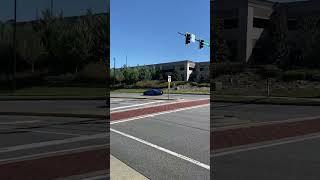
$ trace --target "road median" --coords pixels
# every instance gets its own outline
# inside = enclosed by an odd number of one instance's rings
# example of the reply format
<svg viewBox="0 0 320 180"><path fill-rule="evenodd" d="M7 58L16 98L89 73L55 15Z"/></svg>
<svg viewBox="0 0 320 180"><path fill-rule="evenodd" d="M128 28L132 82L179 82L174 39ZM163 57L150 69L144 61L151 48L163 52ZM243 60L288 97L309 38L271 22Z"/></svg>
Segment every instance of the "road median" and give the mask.
<svg viewBox="0 0 320 180"><path fill-rule="evenodd" d="M126 111L118 112L111 113L111 121L114 121L126 119L130 118L137 117L145 115L159 113L169 111L196 106L202 105L209 104L209 99L201 99L199 100L195 100L183 101L171 103L150 107L135 109Z"/></svg>
<svg viewBox="0 0 320 180"><path fill-rule="evenodd" d="M273 122L267 123L263 123L249 124L237 127L231 128L218 128L211 131L211 150L217 150L221 149L234 147L269 141L282 139L306 135L320 132L320 117L310 117L308 118L304 118Z"/></svg>
<svg viewBox="0 0 320 180"><path fill-rule="evenodd" d="M242 96L222 95L212 95L211 97L211 101L214 102L234 103L254 104L263 104L282 105L294 105L313 106L320 106L320 98L304 98L284 97L277 97L257 96Z"/></svg>

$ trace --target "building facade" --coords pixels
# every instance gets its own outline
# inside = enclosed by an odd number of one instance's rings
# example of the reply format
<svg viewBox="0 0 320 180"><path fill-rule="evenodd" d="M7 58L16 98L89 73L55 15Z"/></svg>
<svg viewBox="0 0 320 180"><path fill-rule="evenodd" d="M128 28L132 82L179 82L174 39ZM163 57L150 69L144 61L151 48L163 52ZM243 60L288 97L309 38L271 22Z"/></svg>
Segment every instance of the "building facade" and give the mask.
<svg viewBox="0 0 320 180"><path fill-rule="evenodd" d="M182 60L184 61L179 61L164 63L155 64L149 65L144 65L149 68L154 68L155 70L159 70L166 76L171 75L175 72L177 72L180 76L182 81L209 81L209 77L210 71L209 69L210 63L209 61L205 62L195 62L188 60Z"/></svg>
<svg viewBox="0 0 320 180"><path fill-rule="evenodd" d="M223 28L218 32L226 41L234 57L236 57L235 61L248 62L256 45L256 43L260 38L266 27L269 25L271 16L273 13L276 6L284 8L287 15L288 35L294 37L295 35L297 23L297 18L307 15L315 14L320 15L320 1L318 0L301 1L295 2L278 3L265 0L215 0L211 1L213 10L214 22L222 24Z"/></svg>

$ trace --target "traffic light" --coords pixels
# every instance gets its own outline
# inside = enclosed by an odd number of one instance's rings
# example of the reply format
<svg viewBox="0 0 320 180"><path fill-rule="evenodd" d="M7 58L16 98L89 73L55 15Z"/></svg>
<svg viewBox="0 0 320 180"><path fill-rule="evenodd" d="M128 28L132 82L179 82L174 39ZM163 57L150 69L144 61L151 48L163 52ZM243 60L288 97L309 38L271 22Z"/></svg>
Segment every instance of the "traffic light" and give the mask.
<svg viewBox="0 0 320 180"><path fill-rule="evenodd" d="M186 45L190 43L191 41L191 34L190 33L186 33L185 35L186 39L185 43Z"/></svg>
<svg viewBox="0 0 320 180"><path fill-rule="evenodd" d="M205 41L204 40L200 40L199 43L199 49L202 49L204 46Z"/></svg>

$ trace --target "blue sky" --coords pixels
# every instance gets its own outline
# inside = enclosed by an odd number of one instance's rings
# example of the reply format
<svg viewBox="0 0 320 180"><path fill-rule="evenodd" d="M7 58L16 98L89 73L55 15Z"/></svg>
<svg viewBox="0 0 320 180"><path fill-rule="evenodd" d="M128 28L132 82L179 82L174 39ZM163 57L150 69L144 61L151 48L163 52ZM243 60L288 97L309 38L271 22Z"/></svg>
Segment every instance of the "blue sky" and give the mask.
<svg viewBox="0 0 320 180"><path fill-rule="evenodd" d="M178 34L178 32L190 32L196 34L198 37L210 41L210 0L111 0L110 12L111 24L111 56L110 63L113 68L113 58L116 57L116 67L119 67L126 63L126 54L128 57L128 66L149 64L183 60L205 61L209 61L210 57L209 48L198 50L198 43L191 44L188 48L184 44L184 37Z"/></svg>
<svg viewBox="0 0 320 180"><path fill-rule="evenodd" d="M92 9L92 11L98 13L103 12L107 12L110 0L53 0L54 4L54 12L57 13L63 10L65 16L74 16L81 15L85 14L88 8ZM17 21L25 21L30 20L35 18L36 14L36 10L38 7L39 15L42 10L50 7L50 0L17 0ZM13 19L14 12L13 10L14 4L14 0L0 0L0 21L6 21L9 19Z"/></svg>

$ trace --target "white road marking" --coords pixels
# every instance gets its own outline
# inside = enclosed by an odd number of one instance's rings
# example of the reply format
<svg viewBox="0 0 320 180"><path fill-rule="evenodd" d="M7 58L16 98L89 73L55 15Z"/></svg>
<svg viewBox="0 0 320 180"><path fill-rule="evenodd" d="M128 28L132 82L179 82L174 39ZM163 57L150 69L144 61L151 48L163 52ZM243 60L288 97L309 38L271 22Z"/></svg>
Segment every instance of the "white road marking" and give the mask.
<svg viewBox="0 0 320 180"><path fill-rule="evenodd" d="M176 104L178 102L170 102L166 103L161 103L161 106L164 105ZM110 113L114 113L128 111L128 110L119 110L117 111L113 111ZM139 107L135 107L137 108L130 108L129 110L131 110L142 109ZM156 107L160 105L149 105L148 108L151 107ZM177 101L180 102L184 102L182 101Z"/></svg>
<svg viewBox="0 0 320 180"><path fill-rule="evenodd" d="M211 105L209 104L203 104L205 105L191 106L193 107L182 108L174 110L167 111L156 113L140 116L126 119L114 121L115 122L110 122L111 126L113 124L115 124L131 121L140 119L150 117L152 117L165 114L176 112L188 110L192 109L199 108Z"/></svg>
<svg viewBox="0 0 320 180"><path fill-rule="evenodd" d="M5 159L0 159L0 163L2 164L6 163L10 163L22 161L35 159L49 157L59 154L64 154L72 152L79 152L93 149L105 147L108 144L103 144L101 145L95 145L83 147L71 149L62 150L49 152L36 154L29 155L17 157Z"/></svg>
<svg viewBox="0 0 320 180"><path fill-rule="evenodd" d="M109 109L111 110L114 110L127 108L139 106L144 106L145 105L157 103L163 102L165 101L154 101L150 102L138 104L135 104L126 106L122 106Z"/></svg>
<svg viewBox="0 0 320 180"><path fill-rule="evenodd" d="M49 134L65 135L74 136L83 136L83 134L68 133L59 132L47 131L41 131L35 130L37 131L31 130L30 132L44 133Z"/></svg>
<svg viewBox="0 0 320 180"><path fill-rule="evenodd" d="M112 102L123 101L125 99L114 99L110 98L110 102Z"/></svg>
<svg viewBox="0 0 320 180"><path fill-rule="evenodd" d="M38 120L34 120L30 121L17 121L5 122L1 122L0 125L6 125L21 124L32 123L41 122Z"/></svg>
<svg viewBox="0 0 320 180"><path fill-rule="evenodd" d="M244 148L232 150L224 152L214 153L213 154L211 157L218 157L243 152L255 150L259 150L259 149L272 147L281 145L293 143L300 142L304 141L309 140L320 138L320 134L318 133L315 135L309 135L306 137L294 137L294 139L290 138L289 140L282 140L279 142L271 143L263 145L260 145L252 146Z"/></svg>
<svg viewBox="0 0 320 180"><path fill-rule="evenodd" d="M119 134L126 137L139 142L146 145L154 148L158 150L162 151L171 155L187 161L196 165L204 168L208 170L210 170L210 166L193 159L178 153L172 151L159 146L146 141L130 135L116 130L111 128L110 127L110 131L114 132L115 133Z"/></svg>
<svg viewBox="0 0 320 180"><path fill-rule="evenodd" d="M106 133L102 133L93 135L88 135L77 137L60 140L56 140L41 142L28 144L20 145L15 146L7 147L0 149L0 153L13 152L11 151L25 150L27 149L38 148L53 145L58 145L63 144L76 142L89 140L94 139L108 138L108 134Z"/></svg>
<svg viewBox="0 0 320 180"><path fill-rule="evenodd" d="M320 116L311 116L311 117L293 118L292 119L280 120L268 121L256 122L246 123L238 125L233 125L225 127L217 127L213 128L213 131L222 131L230 129L241 128L261 126L266 125L281 124L295 122L306 121L311 120L320 119Z"/></svg>
<svg viewBox="0 0 320 180"><path fill-rule="evenodd" d="M156 107L166 105L175 104L185 102L201 101L202 100L210 100L207 98L202 98L204 99L189 100L185 100L185 99L174 101L175 102L162 103L159 105L152 105L148 106L148 108L151 107ZM112 113L123 112L128 110L119 110L117 111L110 112ZM142 109L139 107L135 108L130 108L130 110Z"/></svg>

